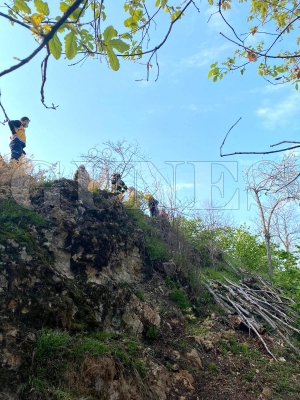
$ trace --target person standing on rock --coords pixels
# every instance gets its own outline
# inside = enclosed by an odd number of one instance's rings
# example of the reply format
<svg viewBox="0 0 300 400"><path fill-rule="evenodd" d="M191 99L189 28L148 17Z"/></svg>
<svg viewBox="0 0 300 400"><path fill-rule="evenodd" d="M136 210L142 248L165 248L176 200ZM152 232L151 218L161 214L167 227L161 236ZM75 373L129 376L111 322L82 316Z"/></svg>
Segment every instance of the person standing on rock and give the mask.
<svg viewBox="0 0 300 400"><path fill-rule="evenodd" d="M18 163L23 156L26 155L24 149L26 146L26 136L25 129L27 129L30 121L28 117L23 117L19 120L12 120L8 121L9 127L11 131L10 139L11 139L10 145L11 153L11 160Z"/></svg>
<svg viewBox="0 0 300 400"><path fill-rule="evenodd" d="M90 182L91 181L90 176L86 169L84 165L82 163L75 172L73 178L73 180L79 184L79 186L87 190Z"/></svg>
<svg viewBox="0 0 300 400"><path fill-rule="evenodd" d="M148 207L150 214L151 217L155 217L159 216L159 212L158 207L159 201L155 199L152 195L148 194L145 194L144 197L147 201L148 203Z"/></svg>
<svg viewBox="0 0 300 400"><path fill-rule="evenodd" d="M121 195L127 191L127 187L123 181L121 180L121 176L120 174L115 172L115 173L112 174L111 179L111 191L116 194Z"/></svg>

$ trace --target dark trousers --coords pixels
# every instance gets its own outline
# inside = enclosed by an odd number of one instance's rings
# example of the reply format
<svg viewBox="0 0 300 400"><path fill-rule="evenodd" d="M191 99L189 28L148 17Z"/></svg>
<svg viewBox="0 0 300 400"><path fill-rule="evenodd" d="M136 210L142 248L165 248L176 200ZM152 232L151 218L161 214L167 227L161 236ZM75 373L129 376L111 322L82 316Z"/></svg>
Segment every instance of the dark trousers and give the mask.
<svg viewBox="0 0 300 400"><path fill-rule="evenodd" d="M19 160L19 159L24 152L23 150L25 146L26 145L17 138L14 138L10 143L11 155L11 159Z"/></svg>

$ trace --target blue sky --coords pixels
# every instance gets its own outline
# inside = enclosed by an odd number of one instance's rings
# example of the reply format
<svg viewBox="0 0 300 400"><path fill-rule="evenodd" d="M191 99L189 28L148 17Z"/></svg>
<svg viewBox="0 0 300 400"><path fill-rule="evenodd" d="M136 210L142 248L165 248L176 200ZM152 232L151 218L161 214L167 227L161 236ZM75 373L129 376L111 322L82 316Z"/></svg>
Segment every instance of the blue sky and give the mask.
<svg viewBox="0 0 300 400"><path fill-rule="evenodd" d="M177 168L177 196L192 196L196 193L197 200L207 198L212 192L215 203L229 204L235 211L236 219L241 222L248 220L250 214L247 210L247 200L242 177L244 168L261 158L244 155L220 158L219 148L229 128L242 116L240 123L232 130L223 151L263 151L269 149L269 145L284 140L298 140L299 122L298 118L299 94L292 86L272 86L257 75L255 62L242 77L238 71L215 83L207 78L210 64L216 61L220 62L232 54L233 46L220 35L220 31L226 33L228 29L217 15L207 21L213 9L204 3L200 3L201 13L190 7L183 19L176 24L168 40L159 53L160 76L157 83L155 66L151 72L149 82L136 80L146 78L146 69L144 65L123 60L119 72L110 71L105 61L90 59L81 66L68 67L69 61L62 59L57 61L52 58L49 64L46 88L46 102L60 105L56 111L45 109L40 101L40 64L42 60L42 53L27 65L0 79L2 101L10 118L18 119L24 115L30 116L31 122L27 134L27 154L32 155L38 164L59 162L63 176L71 176L75 169L74 162L80 161L80 156L96 146L101 150L103 141L137 140L143 151L150 155L152 163L163 176L171 176L172 168L166 162L185 162ZM33 38L17 26L12 27L1 19L0 30L1 51L0 64L1 71L14 63L13 57L26 57L34 47ZM9 154L9 127L0 125L0 154ZM229 17L241 32L245 30L239 10L234 10ZM224 172L224 199L216 187L211 188L211 184L221 179ZM229 203L238 188L240 196ZM155 33L157 38L164 36L163 30ZM112 17L107 24L114 23Z"/></svg>

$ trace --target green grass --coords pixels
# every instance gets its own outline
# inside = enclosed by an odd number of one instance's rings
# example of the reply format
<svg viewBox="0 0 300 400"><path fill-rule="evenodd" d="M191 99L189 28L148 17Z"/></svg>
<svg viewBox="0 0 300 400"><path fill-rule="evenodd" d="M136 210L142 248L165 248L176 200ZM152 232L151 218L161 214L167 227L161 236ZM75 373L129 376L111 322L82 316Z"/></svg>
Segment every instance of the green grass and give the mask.
<svg viewBox="0 0 300 400"><path fill-rule="evenodd" d="M99 340L87 337L83 337L76 343L76 347L75 352L77 354L89 353L89 354L102 356L103 355L109 353L109 349L106 345L99 341Z"/></svg>
<svg viewBox="0 0 300 400"><path fill-rule="evenodd" d="M156 340L158 336L159 332L157 328L153 326L153 327L148 328L147 332L146 333L146 337L150 340Z"/></svg>
<svg viewBox="0 0 300 400"><path fill-rule="evenodd" d="M43 328L39 334L37 339L36 348L36 355L37 359L42 359L51 356L58 348L66 347L70 339L69 333L65 332L61 332L56 330L52 330Z"/></svg>
<svg viewBox="0 0 300 400"><path fill-rule="evenodd" d="M125 205L127 212L133 220L139 227L143 231L145 238L145 246L150 258L153 260L167 261L169 257L169 254L160 237L157 228L151 223L151 219L144 214L140 209L133 209Z"/></svg>
<svg viewBox="0 0 300 400"><path fill-rule="evenodd" d="M69 391L67 376L65 372L69 367L79 374L83 359L89 355L94 356L106 356L115 361L116 368L121 370L126 370L127 375L131 373L140 384L147 373L147 368L145 363L139 356L143 346L141 340L132 335L101 332L95 332L88 335L78 334L71 336L66 332L62 331L43 328L38 335L36 343L34 360L32 368L32 374L30 380L24 384L24 394L33 390L39 394L40 398L47 398L51 395L53 399L60 399L71 400L78 398L77 394ZM156 338L159 331L155 328L149 328L150 335L151 339Z"/></svg>
<svg viewBox="0 0 300 400"><path fill-rule="evenodd" d="M177 289L173 290L171 295L171 299L176 302L180 309L184 311L185 310L191 307L191 304L186 295L183 289Z"/></svg>

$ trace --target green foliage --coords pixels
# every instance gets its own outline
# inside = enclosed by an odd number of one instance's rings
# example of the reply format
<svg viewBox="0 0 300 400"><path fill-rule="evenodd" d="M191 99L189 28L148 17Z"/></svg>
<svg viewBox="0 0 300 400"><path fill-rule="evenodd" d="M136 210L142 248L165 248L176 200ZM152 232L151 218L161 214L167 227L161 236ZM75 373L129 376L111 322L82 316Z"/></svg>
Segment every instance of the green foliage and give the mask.
<svg viewBox="0 0 300 400"><path fill-rule="evenodd" d="M210 70L208 74L208 78L212 78L214 82L221 80L224 76L233 71L238 70L243 76L249 64L255 64L259 75L275 84L292 82L297 90L300 78L299 57L299 53L298 49L300 40L296 30L299 27L296 22L299 17L299 10L297 2L293 0L283 0L279 2L266 2L263 0L251 0L248 2L242 0L232 4L235 9L233 12L237 12L245 17L243 34L238 35L235 26L231 26L233 34L228 36L229 40L236 44L236 48L231 56L221 63L216 62L210 65ZM224 20L228 22L229 16L225 11L231 9L231 5L231 0L225 0L219 3L213 0L208 0L209 4L218 6L220 4L220 11ZM286 45L278 44L283 40L285 35L290 35L285 40ZM273 37L271 48L269 45L269 34ZM245 45L244 37L252 38Z"/></svg>
<svg viewBox="0 0 300 400"><path fill-rule="evenodd" d="M181 310L183 310L183 311L191 307L191 304L186 295L183 289L174 289L171 295L172 300L176 302Z"/></svg>
<svg viewBox="0 0 300 400"><path fill-rule="evenodd" d="M247 344L240 344L233 336L229 335L228 336L228 337L223 339L219 339L218 343L223 350L224 353L230 352L234 355L243 354L244 356L248 355L249 351Z"/></svg>
<svg viewBox="0 0 300 400"><path fill-rule="evenodd" d="M141 210L137 209L133 209L129 207L126 207L127 211L130 216L135 222L143 232L145 236L145 246L150 258L154 260L168 261L168 256L167 251L159 235L156 227L152 224L151 219L144 214Z"/></svg>
<svg viewBox="0 0 300 400"><path fill-rule="evenodd" d="M135 295L142 301L144 302L145 300L143 292L141 290L137 290L136 292L135 290Z"/></svg>
<svg viewBox="0 0 300 400"><path fill-rule="evenodd" d="M130 342L126 343L126 345L128 350L128 354L132 356L135 356L136 355L138 351L138 347L136 343L134 342Z"/></svg>
<svg viewBox="0 0 300 400"><path fill-rule="evenodd" d="M35 212L22 207L16 203L12 200L4 200L0 202L0 225L2 228L13 229L24 229L28 227L28 225L40 226L41 227L45 226L45 220Z"/></svg>
<svg viewBox="0 0 300 400"><path fill-rule="evenodd" d="M36 344L34 362L32 370L32 375L29 382L23 386L38 392L41 398L48 398L49 392L52 399L58 399L73 400L71 392L65 388L69 388L68 376L64 372L69 368L81 374L81 369L82 361L87 354L101 356L106 355L116 362L117 367L126 368L127 373L131 372L138 379L146 377L147 369L143 360L139 356L142 345L137 337L124 334L115 334L104 332L95 332L91 333L87 336L83 334L78 334L74 336L70 336L67 332L63 332L44 328L39 333ZM157 337L158 333L154 328L150 333L152 340ZM73 397L77 399L76 390Z"/></svg>
<svg viewBox="0 0 300 400"><path fill-rule="evenodd" d="M50 356L59 348L66 347L70 339L70 335L66 332L62 332L55 330L51 330L44 328L40 331L38 336L36 346L36 351L35 349L37 359L42 359Z"/></svg>
<svg viewBox="0 0 300 400"><path fill-rule="evenodd" d="M171 289L178 289L180 287L179 283L178 283L174 281L168 276L166 276L165 281L167 287Z"/></svg>
<svg viewBox="0 0 300 400"><path fill-rule="evenodd" d="M146 377L147 373L147 368L143 360L139 359L133 362L133 366L137 371L142 378Z"/></svg>
<svg viewBox="0 0 300 400"><path fill-rule="evenodd" d="M133 60L141 58L143 50L143 39L134 40L134 36L145 29L149 35L152 22L157 13L165 11L169 16L169 24L183 16L181 6L171 7L166 7L167 0L158 1L154 4L146 4L146 0L125 1L123 6L116 10L118 14L117 23L120 15L123 11L123 32L119 33L113 25L104 26L107 17L104 2L84 2L76 0L72 1L68 0L63 1L49 2L41 0L14 0L7 10L7 15L22 24L18 26L25 26L33 34L35 39L39 44L44 42L46 48L48 42L50 53L57 61L64 52L66 59L71 60L79 54L83 59L98 55L105 56L112 70L116 71L120 68L119 56ZM152 15L148 14L153 5ZM144 13L147 6L148 11Z"/></svg>
<svg viewBox="0 0 300 400"><path fill-rule="evenodd" d="M130 358L126 351L120 349L116 349L114 353L114 356L121 361L124 365L128 365L130 360Z"/></svg>
<svg viewBox="0 0 300 400"><path fill-rule="evenodd" d="M218 371L218 369L215 363L210 363L208 367L209 371L211 371L213 373L217 373Z"/></svg>
<svg viewBox="0 0 300 400"><path fill-rule="evenodd" d="M253 235L245 225L238 228L225 228L219 232L219 243L224 252L233 258L240 261L243 267L252 271L267 272L267 264L265 244L261 240L259 235Z"/></svg>
<svg viewBox="0 0 300 400"><path fill-rule="evenodd" d="M172 364L168 362L167 361L166 366L170 372L171 370L172 372Z"/></svg>
<svg viewBox="0 0 300 400"><path fill-rule="evenodd" d="M273 279L274 285L279 287L283 291L285 295L293 299L297 303L293 306L300 311L300 269L296 266L292 266L284 269L275 273Z"/></svg>
<svg viewBox="0 0 300 400"><path fill-rule="evenodd" d="M101 356L109 352L109 348L104 344L99 341L99 340L88 337L84 337L76 344L76 348L75 352L78 354L88 353Z"/></svg>
<svg viewBox="0 0 300 400"><path fill-rule="evenodd" d="M158 336L159 331L158 330L156 327L153 326L149 328L148 329L146 333L146 337L150 340L156 340Z"/></svg>

